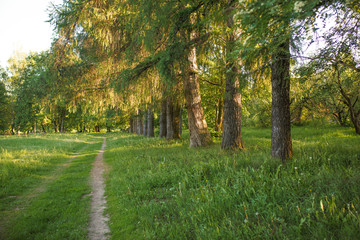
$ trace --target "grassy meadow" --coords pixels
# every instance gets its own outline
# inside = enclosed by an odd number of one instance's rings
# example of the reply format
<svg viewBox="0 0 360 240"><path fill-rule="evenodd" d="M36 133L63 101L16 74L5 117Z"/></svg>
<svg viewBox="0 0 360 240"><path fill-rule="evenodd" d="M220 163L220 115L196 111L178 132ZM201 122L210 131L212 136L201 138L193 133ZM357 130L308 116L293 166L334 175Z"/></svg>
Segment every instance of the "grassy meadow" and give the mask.
<svg viewBox="0 0 360 240"><path fill-rule="evenodd" d="M155 139L150 139L128 134L116 134L108 135L108 149L105 153L105 159L109 167L107 186L108 211L111 221L112 239L357 239L360 235L360 137L355 135L353 129L332 127L326 128L294 127L292 131L294 154L294 159L284 166L270 157L270 143L271 129L243 128L243 135L246 151L237 153L220 151L219 138L212 147L200 149L189 149L187 140L170 141Z"/></svg>
<svg viewBox="0 0 360 240"><path fill-rule="evenodd" d="M111 239L357 239L360 234L360 139L351 128L329 127L294 127L292 131L294 158L285 165L270 157L270 129L256 128L243 128L243 138L246 148L244 152L225 152L220 150L220 139L215 139L213 146L197 149L189 149L188 132L184 133L183 140L170 141L117 132L105 134L107 141L104 160L107 164L106 180L107 212L110 218ZM49 134L24 137L0 137L0 239L87 239L87 227L89 223L90 197L89 174L94 160L101 146L103 134Z"/></svg>
<svg viewBox="0 0 360 240"><path fill-rule="evenodd" d="M103 140L100 136L68 134L49 134L45 135L34 135L27 137L20 137L16 136L0 137L0 239L87 239L88 216L90 199L87 195L91 192L88 181L91 164L95 158Z"/></svg>

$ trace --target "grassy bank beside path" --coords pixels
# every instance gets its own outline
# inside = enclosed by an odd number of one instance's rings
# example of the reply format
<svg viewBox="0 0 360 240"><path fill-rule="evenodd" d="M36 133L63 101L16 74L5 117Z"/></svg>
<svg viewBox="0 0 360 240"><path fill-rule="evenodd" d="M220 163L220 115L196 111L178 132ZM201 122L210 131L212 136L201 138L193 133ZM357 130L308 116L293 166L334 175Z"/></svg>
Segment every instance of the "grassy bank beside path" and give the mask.
<svg viewBox="0 0 360 240"><path fill-rule="evenodd" d="M89 174L94 160L101 146L102 140L101 136L80 134L49 134L45 135L34 135L27 137L0 137L0 239L86 239L89 220L89 207L90 199Z"/></svg>
<svg viewBox="0 0 360 240"><path fill-rule="evenodd" d="M294 151L294 157L286 166L270 157L270 143L271 129L243 128L243 135L246 151L237 153L220 151L219 140L212 146L199 149L188 149L188 140L167 141L155 138L151 139L133 135L116 133L107 135L108 142L105 160L109 166L107 185L106 189L112 239L340 239L356 239L360 234L360 137L354 134L352 129L331 127L327 128L295 127L292 132Z"/></svg>

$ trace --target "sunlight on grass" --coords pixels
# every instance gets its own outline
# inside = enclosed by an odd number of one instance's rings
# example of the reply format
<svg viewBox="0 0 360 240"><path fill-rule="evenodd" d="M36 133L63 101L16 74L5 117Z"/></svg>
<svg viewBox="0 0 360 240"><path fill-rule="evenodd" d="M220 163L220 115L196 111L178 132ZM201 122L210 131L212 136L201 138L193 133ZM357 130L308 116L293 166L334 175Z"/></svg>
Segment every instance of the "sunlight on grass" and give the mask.
<svg viewBox="0 0 360 240"><path fill-rule="evenodd" d="M108 150L105 154L105 158L111 168L108 174L107 191L113 239L218 239L287 239L310 238L321 239L331 237L352 239L359 235L360 231L359 215L356 211L360 208L360 188L357 184L360 180L360 139L342 128L317 129L295 127L293 131L295 158L285 165L270 157L270 129L244 128L244 139L246 151L237 153L221 151L218 145L200 149L189 149L185 141L169 142L157 139L148 139L131 135L116 136L108 139Z"/></svg>
<svg viewBox="0 0 360 240"><path fill-rule="evenodd" d="M0 156L0 224L3 227L0 232L0 238L4 236L8 239L85 239L87 235L87 227L89 219L88 213L90 197L82 197L90 192L88 176L93 162L100 148L102 141L102 137L97 135L73 134L50 134L25 137L6 137L0 138L1 147ZM76 154L76 158L69 161Z"/></svg>

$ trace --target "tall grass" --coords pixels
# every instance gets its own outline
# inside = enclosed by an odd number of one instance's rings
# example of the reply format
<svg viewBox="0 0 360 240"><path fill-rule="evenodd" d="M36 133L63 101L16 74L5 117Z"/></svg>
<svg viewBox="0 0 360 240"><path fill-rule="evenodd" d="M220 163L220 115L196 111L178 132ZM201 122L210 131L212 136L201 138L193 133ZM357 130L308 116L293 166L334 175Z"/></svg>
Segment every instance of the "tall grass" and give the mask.
<svg viewBox="0 0 360 240"><path fill-rule="evenodd" d="M313 128L297 127L292 130L295 157L285 165L270 157L270 129L243 128L243 132L246 148L245 152L221 152L218 142L210 147L202 149L189 149L187 140L169 142L157 139L147 139L138 136L113 134L109 139L105 158L110 167L107 184L108 201L112 235L113 239L325 239L356 239L360 234L360 222L359 218L360 202L360 138L347 128Z"/></svg>

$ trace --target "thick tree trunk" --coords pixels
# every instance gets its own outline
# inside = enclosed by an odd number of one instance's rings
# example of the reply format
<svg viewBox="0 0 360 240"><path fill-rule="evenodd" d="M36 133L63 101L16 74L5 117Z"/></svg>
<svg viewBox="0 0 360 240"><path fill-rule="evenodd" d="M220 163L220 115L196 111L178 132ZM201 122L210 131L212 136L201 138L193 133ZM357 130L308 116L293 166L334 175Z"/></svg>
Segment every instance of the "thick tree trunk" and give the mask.
<svg viewBox="0 0 360 240"><path fill-rule="evenodd" d="M167 113L166 123L167 125L167 132L166 139L180 139L180 133L179 129L180 119L180 109L178 101L176 97L172 96L173 97L168 97L166 113Z"/></svg>
<svg viewBox="0 0 360 240"><path fill-rule="evenodd" d="M142 116L139 117L140 121L139 120L140 127L140 131L139 135L143 135L144 133L144 120Z"/></svg>
<svg viewBox="0 0 360 240"><path fill-rule="evenodd" d="M132 133L134 132L134 123L132 115L130 118L130 131L129 129L130 133Z"/></svg>
<svg viewBox="0 0 360 240"><path fill-rule="evenodd" d="M212 143L212 141L207 125L205 118L204 112L202 107L199 82L197 73L198 71L196 55L196 50L193 46L189 51L185 60L185 65L183 69L183 83L188 119L188 123L190 135L190 147L197 147L206 146ZM195 38L196 35L193 31L190 35L190 40Z"/></svg>
<svg viewBox="0 0 360 240"><path fill-rule="evenodd" d="M274 53L271 66L272 97L272 123L271 146L271 155L276 158L280 158L284 164L292 156L291 126L290 123L290 99L289 95L290 87L290 75L289 71L290 67L289 39L280 45L278 52Z"/></svg>
<svg viewBox="0 0 360 240"><path fill-rule="evenodd" d="M160 114L160 124L159 129L160 127L160 132L159 134L160 138L165 138L167 134L167 120L166 122L167 114L166 116L167 101L168 100L164 99L161 101Z"/></svg>
<svg viewBox="0 0 360 240"><path fill-rule="evenodd" d="M143 130L144 128L143 134L146 138L148 134L148 111L146 108L144 112L143 123L144 125Z"/></svg>
<svg viewBox="0 0 360 240"><path fill-rule="evenodd" d="M360 110L356 115L354 114L355 115L351 118L355 128L356 133L360 135Z"/></svg>
<svg viewBox="0 0 360 240"><path fill-rule="evenodd" d="M180 129L180 125L181 109L177 101L176 101L173 107L173 129L174 133L173 138L175 139L179 139L181 138Z"/></svg>
<svg viewBox="0 0 360 240"><path fill-rule="evenodd" d="M143 120L142 115L142 111L140 110L138 110L138 114L136 120L137 118L137 133L138 135L142 135L144 130Z"/></svg>
<svg viewBox="0 0 360 240"><path fill-rule="evenodd" d="M169 95L167 98L166 115L166 139L173 139L174 137L174 126L173 119L174 121L173 114L173 108L174 110L173 101L172 99Z"/></svg>
<svg viewBox="0 0 360 240"><path fill-rule="evenodd" d="M136 119L137 130L136 131L137 134L140 135L142 131L141 128L142 130L142 126L140 116L137 116Z"/></svg>
<svg viewBox="0 0 360 240"><path fill-rule="evenodd" d="M147 113L148 118L147 122L148 124L147 131L148 129L147 136L150 137L154 137L154 115L151 108L149 106L148 111L148 115Z"/></svg>
<svg viewBox="0 0 360 240"><path fill-rule="evenodd" d="M232 29L234 24L232 8L232 1L228 0L229 5L227 11L228 16L227 25L231 32L229 33L227 38L226 55L226 83L224 99L224 108L223 131L223 135L221 147L223 149L242 149L244 148L242 140L241 129L241 95L239 92L239 70L236 62L231 55L235 49L236 39L235 29Z"/></svg>

